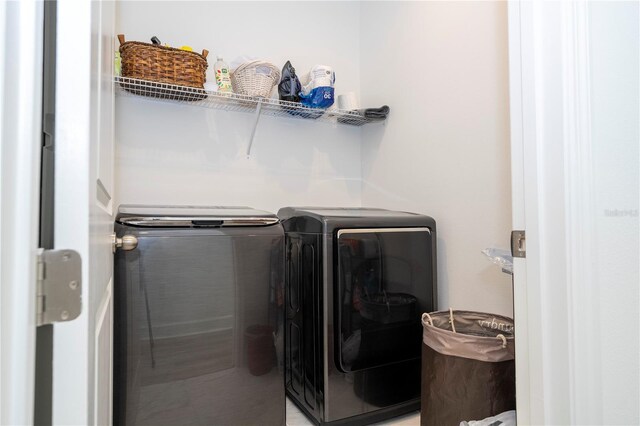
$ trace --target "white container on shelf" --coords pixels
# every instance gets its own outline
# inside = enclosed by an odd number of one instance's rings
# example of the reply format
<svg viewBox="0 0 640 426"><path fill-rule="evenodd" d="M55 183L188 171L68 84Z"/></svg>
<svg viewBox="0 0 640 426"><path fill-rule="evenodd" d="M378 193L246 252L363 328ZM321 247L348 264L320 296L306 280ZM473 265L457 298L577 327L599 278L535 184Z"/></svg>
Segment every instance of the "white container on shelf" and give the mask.
<svg viewBox="0 0 640 426"><path fill-rule="evenodd" d="M348 92L337 96L337 105L340 110L348 110L350 111L359 109L359 104L357 96L355 92Z"/></svg>
<svg viewBox="0 0 640 426"><path fill-rule="evenodd" d="M233 91L232 84L230 76L231 75L229 67L226 63L221 56L218 56L216 62L214 66L215 78L217 87L217 91L221 93L232 93Z"/></svg>

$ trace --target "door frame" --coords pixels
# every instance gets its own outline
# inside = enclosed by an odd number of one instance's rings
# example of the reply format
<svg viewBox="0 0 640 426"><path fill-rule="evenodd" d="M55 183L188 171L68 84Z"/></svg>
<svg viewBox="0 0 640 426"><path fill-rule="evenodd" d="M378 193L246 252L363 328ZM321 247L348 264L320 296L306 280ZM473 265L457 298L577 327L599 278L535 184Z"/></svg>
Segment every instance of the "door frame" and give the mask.
<svg viewBox="0 0 640 426"><path fill-rule="evenodd" d="M42 94L43 26L44 10L43 3L35 0L22 0L18 2L0 2L0 20L2 24L0 34L0 133L2 142L0 149L0 281L0 368L0 424L32 424L34 416L36 317L36 258L39 242L40 196L40 161L42 137Z"/></svg>
<svg viewBox="0 0 640 426"><path fill-rule="evenodd" d="M527 228L525 212L525 178L524 143L525 137L524 130L525 94L523 85L524 81L530 82L532 76L524 74L528 69L522 56L523 47L521 13L521 3L517 1L509 1L508 6L509 80L510 102L511 176L512 200L512 226L514 230L526 230L530 239L534 229ZM528 281L527 270L527 260L520 258L513 258L513 289L515 333L518 337L515 341L516 353L516 403L517 423L522 425L530 424L530 412L531 408L530 395L530 369L528 328L529 324L527 286ZM527 255L533 258L533 250L527 246ZM535 282L536 277L532 277L531 282ZM527 98L531 93L526 93Z"/></svg>
<svg viewBox="0 0 640 426"><path fill-rule="evenodd" d="M597 356L599 340L592 332L598 328L598 315L592 310L597 304L594 274L595 256L593 175L592 164L589 56L589 2L530 2L510 1L508 5L512 171L513 228L526 230L526 259L514 258L514 309L516 340L516 383L518 424L574 424L602 422L600 366Z"/></svg>

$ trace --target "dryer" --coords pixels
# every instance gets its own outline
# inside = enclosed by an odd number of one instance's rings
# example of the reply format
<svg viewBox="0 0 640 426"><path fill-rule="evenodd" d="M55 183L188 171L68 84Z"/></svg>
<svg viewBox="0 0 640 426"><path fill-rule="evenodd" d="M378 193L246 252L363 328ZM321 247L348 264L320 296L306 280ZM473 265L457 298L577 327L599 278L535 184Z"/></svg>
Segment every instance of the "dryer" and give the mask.
<svg viewBox="0 0 640 426"><path fill-rule="evenodd" d="M436 310L436 223L431 217L410 213L367 208L338 208L288 207L280 210L278 215L285 230L286 288L285 380L287 394L315 424L368 424L419 409L420 399L422 329L420 319L422 313Z"/></svg>

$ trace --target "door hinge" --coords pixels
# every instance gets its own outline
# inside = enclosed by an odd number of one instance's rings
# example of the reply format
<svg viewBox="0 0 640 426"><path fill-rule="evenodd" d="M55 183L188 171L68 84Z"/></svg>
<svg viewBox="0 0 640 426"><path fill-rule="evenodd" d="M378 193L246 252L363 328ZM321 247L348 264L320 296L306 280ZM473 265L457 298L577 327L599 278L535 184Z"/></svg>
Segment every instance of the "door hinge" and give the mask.
<svg viewBox="0 0 640 426"><path fill-rule="evenodd" d="M36 322L37 326L73 320L80 315L82 306L81 299L82 289L81 272L81 257L76 251L64 249L60 250L48 250L40 249L37 255L37 282L36 297L37 315Z"/></svg>
<svg viewBox="0 0 640 426"><path fill-rule="evenodd" d="M511 234L511 253L514 258L526 258L526 232L523 230L513 230Z"/></svg>

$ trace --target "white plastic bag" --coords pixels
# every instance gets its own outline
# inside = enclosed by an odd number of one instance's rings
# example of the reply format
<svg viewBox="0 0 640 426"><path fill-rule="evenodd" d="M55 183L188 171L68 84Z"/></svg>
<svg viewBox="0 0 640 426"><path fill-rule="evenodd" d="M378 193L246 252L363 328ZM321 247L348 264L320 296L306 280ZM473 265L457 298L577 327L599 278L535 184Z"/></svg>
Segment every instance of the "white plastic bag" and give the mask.
<svg viewBox="0 0 640 426"><path fill-rule="evenodd" d="M513 275L513 258L510 251L502 249L492 248L487 248L481 251L495 264L501 267L504 272Z"/></svg>
<svg viewBox="0 0 640 426"><path fill-rule="evenodd" d="M459 426L516 426L516 410L511 410L499 414L495 416L489 417L482 420L476 421L462 421Z"/></svg>

